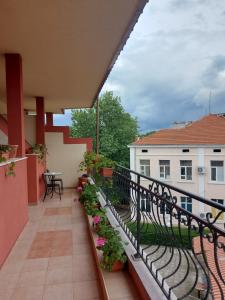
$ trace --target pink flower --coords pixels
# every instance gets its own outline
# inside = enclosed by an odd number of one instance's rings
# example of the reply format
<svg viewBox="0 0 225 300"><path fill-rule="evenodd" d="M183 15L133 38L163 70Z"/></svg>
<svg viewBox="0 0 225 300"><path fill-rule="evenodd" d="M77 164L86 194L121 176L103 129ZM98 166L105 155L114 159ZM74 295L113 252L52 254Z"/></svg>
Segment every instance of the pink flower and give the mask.
<svg viewBox="0 0 225 300"><path fill-rule="evenodd" d="M106 242L105 238L101 237L100 236L97 240L97 246L99 247L103 247L105 244L105 240Z"/></svg>
<svg viewBox="0 0 225 300"><path fill-rule="evenodd" d="M99 223L101 219L101 217L99 216L94 216L93 218L93 222L95 225Z"/></svg>
<svg viewBox="0 0 225 300"><path fill-rule="evenodd" d="M78 186L77 188L77 192L82 192L82 190L83 190L81 186Z"/></svg>

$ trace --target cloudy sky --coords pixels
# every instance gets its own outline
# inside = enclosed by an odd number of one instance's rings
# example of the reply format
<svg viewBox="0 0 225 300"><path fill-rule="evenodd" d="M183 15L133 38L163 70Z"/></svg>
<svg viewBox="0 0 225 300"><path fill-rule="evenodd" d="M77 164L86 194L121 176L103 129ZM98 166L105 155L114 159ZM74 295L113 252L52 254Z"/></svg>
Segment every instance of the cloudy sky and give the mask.
<svg viewBox="0 0 225 300"><path fill-rule="evenodd" d="M146 7L129 39L102 90L111 90L121 97L122 104L126 110L138 119L140 130L144 132L170 126L175 121L195 120L209 112L209 97L211 89L211 113L225 112L225 0L150 0ZM69 120L70 116L69 111L65 117Z"/></svg>

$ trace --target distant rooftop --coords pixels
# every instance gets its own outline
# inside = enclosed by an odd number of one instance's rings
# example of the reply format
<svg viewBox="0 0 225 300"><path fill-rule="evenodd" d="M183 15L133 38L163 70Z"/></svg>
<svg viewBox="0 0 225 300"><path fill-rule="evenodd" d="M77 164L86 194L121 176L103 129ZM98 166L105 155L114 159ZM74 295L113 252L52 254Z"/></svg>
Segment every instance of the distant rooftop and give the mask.
<svg viewBox="0 0 225 300"><path fill-rule="evenodd" d="M183 126L173 126L172 128L160 130L150 135L144 137L134 142L133 145L190 145L197 145L202 144L206 145L210 144L215 145L225 145L225 114L210 114L194 122L181 123Z"/></svg>

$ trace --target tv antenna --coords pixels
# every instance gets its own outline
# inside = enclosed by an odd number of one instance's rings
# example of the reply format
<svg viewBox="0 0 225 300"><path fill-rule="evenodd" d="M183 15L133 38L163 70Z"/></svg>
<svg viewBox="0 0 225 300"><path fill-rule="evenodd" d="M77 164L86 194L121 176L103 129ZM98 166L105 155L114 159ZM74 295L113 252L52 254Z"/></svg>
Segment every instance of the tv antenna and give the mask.
<svg viewBox="0 0 225 300"><path fill-rule="evenodd" d="M211 103L212 95L212 91L210 88L209 99L209 114L211 114Z"/></svg>

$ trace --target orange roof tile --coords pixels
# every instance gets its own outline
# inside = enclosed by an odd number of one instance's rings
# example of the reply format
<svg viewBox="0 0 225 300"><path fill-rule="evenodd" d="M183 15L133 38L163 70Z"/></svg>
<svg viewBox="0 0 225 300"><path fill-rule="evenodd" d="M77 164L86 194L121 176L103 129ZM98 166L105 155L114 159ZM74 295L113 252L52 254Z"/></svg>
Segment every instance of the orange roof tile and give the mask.
<svg viewBox="0 0 225 300"><path fill-rule="evenodd" d="M221 275L224 280L225 276L225 253L223 249L218 247L213 244L215 243L211 243L205 238L203 238L203 249L202 249L200 241L200 237L197 237L193 239L193 246L195 254L202 254L202 250L204 250L208 265L213 274L212 275L210 271L209 273L209 277L211 284L212 291L213 297L214 300L220 300L222 299L222 295L225 296L225 286L220 277L218 272L218 268L219 268ZM218 239L218 243L223 244L225 244L225 237L220 236ZM216 259L218 262L218 267L217 269ZM215 250L214 252L214 248L215 246ZM215 255L216 252L216 257Z"/></svg>
<svg viewBox="0 0 225 300"><path fill-rule="evenodd" d="M207 145L210 144L214 144L225 145L225 116L219 115L207 115L199 120L191 123L182 128L166 129L160 130L148 136L142 138L134 142L133 145L190 145L203 144Z"/></svg>

